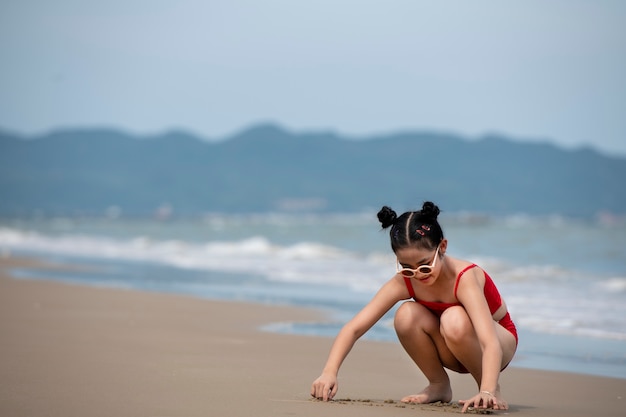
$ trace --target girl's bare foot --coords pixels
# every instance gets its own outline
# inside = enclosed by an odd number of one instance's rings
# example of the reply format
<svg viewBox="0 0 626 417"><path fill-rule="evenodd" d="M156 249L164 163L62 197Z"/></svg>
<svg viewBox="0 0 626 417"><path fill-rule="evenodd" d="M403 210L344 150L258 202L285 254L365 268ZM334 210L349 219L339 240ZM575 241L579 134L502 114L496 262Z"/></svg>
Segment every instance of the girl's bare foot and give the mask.
<svg viewBox="0 0 626 417"><path fill-rule="evenodd" d="M450 402L452 399L452 391L449 383L443 383L441 384L429 384L424 390L417 394L407 396L401 399L401 402L406 403L416 403L423 404L432 403L440 401L446 403Z"/></svg>

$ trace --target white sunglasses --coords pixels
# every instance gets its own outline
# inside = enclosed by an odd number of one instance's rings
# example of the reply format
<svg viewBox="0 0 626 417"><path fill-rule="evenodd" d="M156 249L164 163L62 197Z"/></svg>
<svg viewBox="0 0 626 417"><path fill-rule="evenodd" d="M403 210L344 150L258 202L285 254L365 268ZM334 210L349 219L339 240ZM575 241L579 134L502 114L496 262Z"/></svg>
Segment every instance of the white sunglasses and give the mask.
<svg viewBox="0 0 626 417"><path fill-rule="evenodd" d="M400 264L398 260L396 266L397 272L401 273L402 277L411 278L417 275L417 273L424 275L430 274L434 270L436 263L438 255L439 250L439 246L438 246L434 257L431 265L424 264L419 266L415 269L407 268L403 268Z"/></svg>

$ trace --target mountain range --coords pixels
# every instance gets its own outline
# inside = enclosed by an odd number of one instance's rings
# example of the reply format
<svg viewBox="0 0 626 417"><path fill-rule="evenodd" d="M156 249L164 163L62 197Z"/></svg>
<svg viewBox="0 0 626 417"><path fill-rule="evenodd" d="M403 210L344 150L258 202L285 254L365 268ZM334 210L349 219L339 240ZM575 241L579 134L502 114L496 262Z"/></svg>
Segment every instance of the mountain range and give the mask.
<svg viewBox="0 0 626 417"><path fill-rule="evenodd" d="M157 210L184 216L212 212L235 212L239 213L281 211L347 212L377 209L387 204L399 211L420 208L422 201L432 200L446 212L474 212L498 215L516 213L539 215L594 216L601 212L626 214L626 158L604 155L590 148L564 149L549 143L521 142L494 135L472 140L453 134L411 131L355 139L328 132L294 133L274 124L260 124L218 141L209 141L180 130L143 138L113 129L65 129L32 138L0 131L0 216L61 215L99 215L112 212L135 216L153 215Z"/></svg>

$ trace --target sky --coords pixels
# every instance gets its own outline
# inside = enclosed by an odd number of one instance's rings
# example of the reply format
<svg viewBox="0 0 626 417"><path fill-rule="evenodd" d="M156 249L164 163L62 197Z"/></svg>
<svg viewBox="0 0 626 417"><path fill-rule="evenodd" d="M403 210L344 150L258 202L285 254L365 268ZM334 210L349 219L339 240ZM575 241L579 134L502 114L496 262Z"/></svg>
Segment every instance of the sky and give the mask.
<svg viewBox="0 0 626 417"><path fill-rule="evenodd" d="M626 156L626 2L619 0L430 1L410 0L267 0L98 0L1 0L0 9L0 129L24 135L37 135L61 128L110 127L145 136L182 129L208 139L221 139L258 123L273 122L295 132L330 131L357 138L409 130L432 130L460 135L472 139L495 132L522 141L549 141L568 149L589 145L607 154Z"/></svg>

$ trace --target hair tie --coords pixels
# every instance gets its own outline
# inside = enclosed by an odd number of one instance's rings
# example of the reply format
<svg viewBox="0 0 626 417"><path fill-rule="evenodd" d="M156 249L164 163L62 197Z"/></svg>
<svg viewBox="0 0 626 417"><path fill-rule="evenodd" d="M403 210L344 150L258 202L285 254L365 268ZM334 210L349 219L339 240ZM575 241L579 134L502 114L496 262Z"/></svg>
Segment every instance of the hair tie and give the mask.
<svg viewBox="0 0 626 417"><path fill-rule="evenodd" d="M425 236L426 232L430 231L430 226L424 224L419 227L421 228L416 229L416 233L420 234L421 236Z"/></svg>

